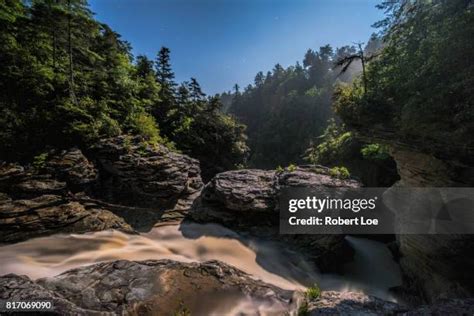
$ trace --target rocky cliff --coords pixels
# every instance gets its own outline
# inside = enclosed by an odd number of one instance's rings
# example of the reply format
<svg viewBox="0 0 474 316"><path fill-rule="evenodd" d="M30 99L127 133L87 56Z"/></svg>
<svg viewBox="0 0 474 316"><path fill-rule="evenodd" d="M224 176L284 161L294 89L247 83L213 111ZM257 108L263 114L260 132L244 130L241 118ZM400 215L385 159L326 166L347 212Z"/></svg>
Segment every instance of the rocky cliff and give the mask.
<svg viewBox="0 0 474 316"><path fill-rule="evenodd" d="M399 235L397 238L401 255L400 264L402 269L405 274L409 291L419 295L423 301L433 302L441 298L470 297L474 294L474 273L472 269L474 262L474 237L467 235ZM450 187L465 186L474 184L474 177L471 177L469 168L465 168L462 177L459 163L454 161L446 161L429 154L398 148L392 145L391 154L397 162L397 168L401 178L397 185L409 187Z"/></svg>
<svg viewBox="0 0 474 316"><path fill-rule="evenodd" d="M160 145L152 146L137 138L123 136L104 140L85 153L76 148L62 151L51 151L33 166L23 166L0 162L0 242L15 242L34 237L58 233L80 233L110 229L116 229L129 233L150 228L157 222L178 219L183 217L202 187L198 162L184 155L172 152Z"/></svg>
<svg viewBox="0 0 474 316"><path fill-rule="evenodd" d="M434 302L441 298L472 297L474 293L474 273L472 268L474 264L474 238L469 235L398 235L397 240L400 256L400 265L404 273L408 299L416 297L416 301ZM428 142L422 143L394 138L393 133L387 133L382 130L375 130L370 134L366 131L360 131L359 137L366 140L382 142L390 146L390 154L395 159L400 180L395 186L410 187L465 187L474 186L474 162L464 155L456 154L459 148L440 147Z"/></svg>

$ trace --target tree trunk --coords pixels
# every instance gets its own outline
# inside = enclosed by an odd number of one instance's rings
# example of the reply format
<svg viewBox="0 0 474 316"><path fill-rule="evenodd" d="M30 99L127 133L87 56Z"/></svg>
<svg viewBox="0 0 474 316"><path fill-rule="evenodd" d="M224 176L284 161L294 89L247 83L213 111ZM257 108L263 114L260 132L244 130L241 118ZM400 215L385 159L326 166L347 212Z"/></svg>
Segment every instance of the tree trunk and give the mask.
<svg viewBox="0 0 474 316"><path fill-rule="evenodd" d="M74 82L73 63L73 59L72 38L72 15L71 0L68 0L68 43L69 65L69 89L71 100L73 103L77 103L74 87Z"/></svg>

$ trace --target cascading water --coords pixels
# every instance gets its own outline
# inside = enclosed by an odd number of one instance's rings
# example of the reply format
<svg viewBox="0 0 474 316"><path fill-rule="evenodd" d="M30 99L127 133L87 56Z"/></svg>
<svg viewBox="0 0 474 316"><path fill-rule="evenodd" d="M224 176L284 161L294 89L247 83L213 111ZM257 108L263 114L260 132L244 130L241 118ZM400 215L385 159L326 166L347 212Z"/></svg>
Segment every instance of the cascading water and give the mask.
<svg viewBox="0 0 474 316"><path fill-rule="evenodd" d="M56 275L69 269L98 262L119 259L135 260L156 259L169 259L186 262L216 259L234 266L252 275L257 278L285 289L303 289L310 284L317 283L323 290L352 291L360 291L393 301L388 289L401 283L400 271L387 248L381 243L369 240L350 237L346 238L355 251L354 261L346 266L344 275L322 274L302 255L284 247L279 243L247 238L217 224L208 224L184 223L180 225L168 225L156 227L147 233L139 235L129 235L116 231L106 231L84 234L58 235L33 239L20 243L0 247L0 275L9 273L24 274L34 279Z"/></svg>

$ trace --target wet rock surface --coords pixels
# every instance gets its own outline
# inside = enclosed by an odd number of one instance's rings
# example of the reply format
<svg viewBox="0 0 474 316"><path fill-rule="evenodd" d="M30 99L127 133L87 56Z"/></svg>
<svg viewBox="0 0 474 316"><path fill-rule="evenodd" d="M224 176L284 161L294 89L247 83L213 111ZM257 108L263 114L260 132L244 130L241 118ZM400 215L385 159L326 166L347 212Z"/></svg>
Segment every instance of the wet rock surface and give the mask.
<svg viewBox="0 0 474 316"><path fill-rule="evenodd" d="M331 177L327 168L322 167L302 166L293 171L285 171L281 172L255 169L231 171L218 174L204 187L200 197L195 203L192 210L188 215L188 219L199 222L215 222L236 230L265 238L282 240L302 250L316 262L322 271L335 271L352 257L352 250L346 243L343 235L279 235L279 216L278 203L280 194L283 189L293 187L300 187L312 189L346 187L355 188L360 187L360 183L354 180L344 180Z"/></svg>
<svg viewBox="0 0 474 316"><path fill-rule="evenodd" d="M8 275L0 277L0 299L16 300L39 297L52 299L58 313L62 314L92 312L102 312L114 314L157 315L178 314L185 311L198 315L208 314L212 312L227 314L242 302L242 312L254 302L268 307L276 315L280 315L290 310L296 309L297 302L302 299L301 294L279 288L254 279L245 273L219 261L210 261L202 263L185 263L168 260L151 260L139 262L120 260L70 270L57 276L33 281L24 276ZM257 309L250 307L249 312L254 313Z"/></svg>

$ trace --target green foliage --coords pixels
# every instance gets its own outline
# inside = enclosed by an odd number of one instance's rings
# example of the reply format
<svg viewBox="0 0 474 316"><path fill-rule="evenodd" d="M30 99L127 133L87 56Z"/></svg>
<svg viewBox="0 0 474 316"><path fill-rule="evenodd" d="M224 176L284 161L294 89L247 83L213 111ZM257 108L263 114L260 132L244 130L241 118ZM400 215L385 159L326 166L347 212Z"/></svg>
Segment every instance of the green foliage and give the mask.
<svg viewBox="0 0 474 316"><path fill-rule="evenodd" d="M388 149L386 145L373 144L365 145L356 139L351 132L348 131L345 125L334 120L330 120L324 133L307 149L305 159L312 164L321 165L332 167L342 165L348 169L353 177L361 181L367 186L389 186L399 179L397 172L395 163L388 153Z"/></svg>
<svg viewBox="0 0 474 316"><path fill-rule="evenodd" d="M42 153L33 157L33 162L32 164L35 169L38 170L44 169L46 166L46 161L48 157L48 153Z"/></svg>
<svg viewBox="0 0 474 316"><path fill-rule="evenodd" d="M203 104L203 107L197 107L192 116L174 120L177 126L170 138L174 140L182 151L200 160L203 177L207 180L216 173L231 169L235 169L240 165L244 164L248 149L246 145L245 127L237 122L232 118L216 109L210 109L205 106L210 104Z"/></svg>
<svg viewBox="0 0 474 316"><path fill-rule="evenodd" d="M305 294L306 296L309 300L313 300L319 298L321 294L321 291L317 284L314 284L314 285L308 288L307 289Z"/></svg>
<svg viewBox="0 0 474 316"><path fill-rule="evenodd" d="M301 304L298 308L297 315L300 316L308 316L309 314L309 307L307 302L305 301L301 303Z"/></svg>
<svg viewBox="0 0 474 316"><path fill-rule="evenodd" d="M384 44L379 56L368 64L367 71L368 90L364 94L360 87L360 83L356 83L351 87L341 87L336 95L335 110L347 124L369 135L380 130L391 131L383 137L416 145L418 149L433 153L445 153L469 160L474 149L474 110L474 93L472 89L474 82L474 64L467 56L474 56L474 46L471 41L474 36L474 11L469 1L459 0L445 1L439 0L427 1L417 0L415 1L384 1L379 7L387 12L386 19L376 24L382 28Z"/></svg>
<svg viewBox="0 0 474 316"><path fill-rule="evenodd" d="M364 159L375 160L382 160L389 159L390 157L387 146L375 143L376 144L370 144L366 145L361 148L361 153L364 158Z"/></svg>
<svg viewBox="0 0 474 316"><path fill-rule="evenodd" d="M140 113L135 113L131 116L130 120L131 130L137 134L142 136L148 141L152 144L164 144L167 142L160 136L160 132L157 124L152 116L144 112Z"/></svg>
<svg viewBox="0 0 474 316"><path fill-rule="evenodd" d="M216 172L234 168L245 163L247 151L245 129L232 118L220 112L222 106L217 98L206 98L195 78L178 86L174 79L169 48L163 47L158 53L155 62L144 56L138 56L134 64L130 45L106 25L95 20L85 0L37 1L0 1L0 92L0 159L12 160L27 159L48 147L87 147L102 138L123 134L140 135L148 145L164 144L170 149L179 150L201 160L204 171L211 176ZM143 148L138 154L146 153Z"/></svg>
<svg viewBox="0 0 474 316"><path fill-rule="evenodd" d="M145 157L146 157L148 152L148 148L149 144L145 141L141 141L136 151L138 155Z"/></svg>
<svg viewBox="0 0 474 316"><path fill-rule="evenodd" d="M63 105L59 105L60 116L53 119L59 121L62 116L65 125L63 128L65 135L71 137L80 143L85 144L89 144L101 138L108 137L112 137L121 134L121 128L119 122L111 117L111 112L105 101L95 101L87 97L85 97L76 104L67 100Z"/></svg>
<svg viewBox="0 0 474 316"><path fill-rule="evenodd" d="M286 169L287 171L292 172L296 171L297 170L297 166L296 165L292 163L292 164L289 165Z"/></svg>
<svg viewBox="0 0 474 316"><path fill-rule="evenodd" d="M334 177L341 179L346 179L350 177L350 173L348 169L346 167L342 166L338 166L334 167L329 170L329 174Z"/></svg>
<svg viewBox="0 0 474 316"><path fill-rule="evenodd" d="M344 125L338 125L334 119L328 120L328 125L323 134L319 138L319 144L310 144L309 148L306 151L305 159L313 164L331 165L337 161L339 161L350 153L354 140L351 133L345 130Z"/></svg>
<svg viewBox="0 0 474 316"><path fill-rule="evenodd" d="M132 145L131 136L127 135L126 137L125 135L123 146L128 153L130 153L132 150Z"/></svg>
<svg viewBox="0 0 474 316"><path fill-rule="evenodd" d="M180 304L179 308L173 313L173 316L191 316L191 312L190 309L185 306L183 301L181 301Z"/></svg>
<svg viewBox="0 0 474 316"><path fill-rule="evenodd" d="M246 87L242 93L238 88L233 93L233 99L228 112L233 114L238 120L247 125L248 143L252 153L249 162L251 166L262 168L274 168L280 164L287 165L292 162L300 163L302 154L314 139L323 133L328 121L333 115L331 106L334 82L350 81L357 68L355 64L344 76L338 76L338 72L334 70L333 61L355 50L347 46L333 51L330 45L322 46L318 51L308 50L304 57L303 65L298 64L285 68L278 64L273 69L265 75L259 71L255 78L255 85ZM222 98L228 100L230 92Z"/></svg>
<svg viewBox="0 0 474 316"><path fill-rule="evenodd" d="M276 172L280 173L283 172L284 172L284 168L279 165L278 167L277 165Z"/></svg>

